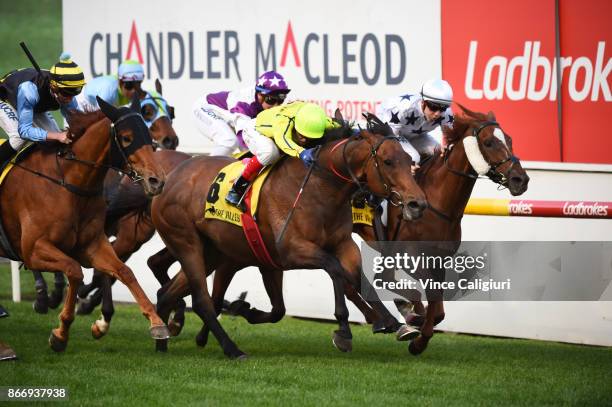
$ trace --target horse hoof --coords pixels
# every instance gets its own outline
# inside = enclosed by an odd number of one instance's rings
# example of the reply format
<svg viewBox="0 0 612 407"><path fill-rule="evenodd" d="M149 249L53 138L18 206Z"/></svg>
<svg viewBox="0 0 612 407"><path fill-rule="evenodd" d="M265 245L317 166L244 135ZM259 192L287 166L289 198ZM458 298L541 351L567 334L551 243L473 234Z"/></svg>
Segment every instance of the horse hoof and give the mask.
<svg viewBox="0 0 612 407"><path fill-rule="evenodd" d="M67 340L63 341L55 335L52 330L50 337L49 338L49 344L52 350L59 353L60 352L64 352L67 347Z"/></svg>
<svg viewBox="0 0 612 407"><path fill-rule="evenodd" d="M159 339L155 341L156 343L156 351L158 352L162 352L164 353L168 351L168 340L166 339Z"/></svg>
<svg viewBox="0 0 612 407"><path fill-rule="evenodd" d="M150 334L153 339L169 339L170 337L170 331L169 331L167 326L165 325L160 325L158 326L154 326L150 328Z"/></svg>
<svg viewBox="0 0 612 407"><path fill-rule="evenodd" d="M352 350L352 339L348 338L344 338L344 337L335 332L333 337L332 342L335 347L342 352L351 352Z"/></svg>
<svg viewBox="0 0 612 407"><path fill-rule="evenodd" d="M426 337L422 335L415 339L410 342L408 349L411 355L417 356L424 352L426 350L428 343L431 338L432 337Z"/></svg>
<svg viewBox="0 0 612 407"><path fill-rule="evenodd" d="M406 324L415 327L421 327L424 323L424 316L414 313L411 312L403 315L406 322Z"/></svg>
<svg viewBox="0 0 612 407"><path fill-rule="evenodd" d="M61 295L51 295L48 300L48 304L49 308L54 309L56 309L62 302L63 298L63 294Z"/></svg>
<svg viewBox="0 0 612 407"><path fill-rule="evenodd" d="M396 339L399 341L407 341L412 340L416 338L420 335L420 331L412 326L406 325L405 324L400 326L396 333Z"/></svg>
<svg viewBox="0 0 612 407"><path fill-rule="evenodd" d="M99 321L96 321L92 324L91 329L92 335L94 339L100 339L107 334L107 330L103 330L99 327L98 322Z"/></svg>
<svg viewBox="0 0 612 407"><path fill-rule="evenodd" d="M384 333L386 332L386 328L383 320L376 320L372 325L372 330L373 334Z"/></svg>
<svg viewBox="0 0 612 407"><path fill-rule="evenodd" d="M208 333L206 334L201 333L203 332L199 332L196 336L196 342L197 346L201 347L205 347L207 345L208 337Z"/></svg>
<svg viewBox="0 0 612 407"><path fill-rule="evenodd" d="M36 313L43 314L47 314L48 312L48 305L46 301L41 301L37 299L32 305L33 309Z"/></svg>
<svg viewBox="0 0 612 407"><path fill-rule="evenodd" d="M235 356L235 360L238 361L245 361L249 359L248 355L245 353L243 353L236 357Z"/></svg>
<svg viewBox="0 0 612 407"><path fill-rule="evenodd" d="M184 325L171 319L168 323L168 329L169 331L171 336L175 337L179 335L182 330L183 326Z"/></svg>

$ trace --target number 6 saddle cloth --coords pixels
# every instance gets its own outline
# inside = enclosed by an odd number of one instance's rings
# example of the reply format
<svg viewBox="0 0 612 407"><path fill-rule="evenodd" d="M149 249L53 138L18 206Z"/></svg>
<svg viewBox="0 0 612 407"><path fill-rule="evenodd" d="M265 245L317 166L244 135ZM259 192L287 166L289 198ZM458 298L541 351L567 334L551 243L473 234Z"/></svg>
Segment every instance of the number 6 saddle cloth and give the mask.
<svg viewBox="0 0 612 407"><path fill-rule="evenodd" d="M225 199L233 183L240 175L244 167L242 161L237 161L221 169L210 188L206 200L205 211L205 219L215 219L231 223L238 226L243 226L241 217L242 213L240 209L228 204ZM258 176L249 189L246 195L245 200L250 196L250 205L249 209L252 217L255 219L262 186L270 171L273 166L268 166Z"/></svg>

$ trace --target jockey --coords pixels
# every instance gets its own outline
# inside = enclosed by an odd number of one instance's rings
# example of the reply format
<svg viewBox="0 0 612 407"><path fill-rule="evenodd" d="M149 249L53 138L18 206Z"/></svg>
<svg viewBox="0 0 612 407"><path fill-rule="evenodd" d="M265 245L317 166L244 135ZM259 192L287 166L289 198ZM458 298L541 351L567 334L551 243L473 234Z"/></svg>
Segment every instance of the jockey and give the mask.
<svg viewBox="0 0 612 407"><path fill-rule="evenodd" d="M66 131L60 131L58 125L50 112L59 109L65 118L69 109L79 109L73 97L79 94L85 83L82 69L72 61L69 54L63 53L60 57L60 61L51 67L49 71L45 70L37 71L32 68L21 69L12 72L0 79L0 125L9 137L9 141L4 143L0 147L0 161L5 162L28 141L36 142L50 140L56 140L66 144L71 142Z"/></svg>
<svg viewBox="0 0 612 407"><path fill-rule="evenodd" d="M307 165L314 163L314 148L307 149L303 147L322 137L325 131L336 126L319 105L298 101L265 110L243 128L243 135L244 141L254 156L248 161L241 175L234 183L226 198L227 203L238 207L249 185L264 167L275 163L280 157L280 151L292 157L298 157Z"/></svg>
<svg viewBox="0 0 612 407"><path fill-rule="evenodd" d="M206 95L197 99L193 106L193 114L197 127L201 134L213 142L214 146L210 155L215 156L230 156L237 148L246 149L243 140L242 129L248 122L264 110L282 104L290 91L283 76L275 71L269 71L261 74L255 86L232 91L225 91Z"/></svg>
<svg viewBox="0 0 612 407"><path fill-rule="evenodd" d="M129 104L135 92L138 92L140 97L143 98L145 94L140 85L144 79L144 70L141 64L133 60L127 60L120 64L117 76L111 75L97 77L91 80L85 87L82 92L76 99L78 105L81 110L86 112L100 110L96 98L98 96L107 102L115 106L121 106Z"/></svg>
<svg viewBox="0 0 612 407"><path fill-rule="evenodd" d="M451 86L445 80L433 79L423 83L420 94L416 95L407 94L403 96L390 98L382 103L377 110L377 116L383 121L387 122L393 130L394 134L400 138L402 147L413 159L417 166L420 161L422 152L431 156L438 143L429 133L440 125L451 126L454 119L450 106L453 100L453 94Z"/></svg>

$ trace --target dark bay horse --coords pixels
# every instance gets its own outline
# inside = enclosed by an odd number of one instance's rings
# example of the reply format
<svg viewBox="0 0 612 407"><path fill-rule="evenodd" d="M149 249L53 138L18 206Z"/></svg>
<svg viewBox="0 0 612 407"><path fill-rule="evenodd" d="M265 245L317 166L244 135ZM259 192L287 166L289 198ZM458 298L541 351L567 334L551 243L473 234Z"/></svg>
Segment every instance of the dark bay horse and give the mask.
<svg viewBox="0 0 612 407"><path fill-rule="evenodd" d="M68 291L60 317L60 326L52 331L49 341L54 351L63 351L67 345L70 324L73 320L77 289L84 278L80 267L94 267L121 280L131 291L151 325L151 336L156 339L167 337L169 332L128 267L117 258L104 232L105 203L102 194L102 185L108 169L112 167L129 174L143 183L146 193L152 196L161 193L165 180L165 174L153 158L152 140L140 113L138 100L133 100L130 108L115 108L98 98L102 111L90 113L73 113L69 120L73 144L66 146L41 145L15 166L0 187L0 207L4 229L11 247L0 249L0 256L22 259L28 269L64 273L69 281Z"/></svg>
<svg viewBox="0 0 612 407"><path fill-rule="evenodd" d="M317 167L304 191L283 240L275 242L307 172L302 162L296 159L285 159L273 168L261 191L263 197L258 210L258 224L273 261L282 269L324 269L332 279L335 297L335 315L340 325L333 338L334 343L342 352L352 349L352 341L344 295L344 282L348 281L359 289L361 264L360 252L351 237L352 225L350 198L359 188L366 187L377 196L392 197L407 220L419 217L426 206L425 197L410 173L411 160L394 137L388 137L391 129L387 126L374 126L368 131L362 130L356 135L333 141L327 138L320 151ZM218 312L209 295L206 285L206 276L223 264L229 269L239 269L250 265L263 266L253 254L240 227L223 222L204 218L204 205L211 186L219 171L232 160L219 157L197 157L180 164L168 177L168 186L164 192L153 200L152 212L153 221L170 254L180 262L182 270L171 283L161 289L158 301L158 313L166 321L178 298L182 298L186 287L192 294L194 310L213 333L227 356L240 358L246 356L228 336L216 318ZM370 305L382 315L387 314L394 319L379 301L371 301ZM344 138L353 132L347 125L341 129ZM357 182L347 182L337 174L344 174ZM166 341L157 341L161 350L165 349Z"/></svg>
<svg viewBox="0 0 612 407"><path fill-rule="evenodd" d="M170 105L162 95L162 85L158 78L155 82L156 92L146 92L140 100L140 111L147 123L151 123L149 131L152 138L154 147L171 150L175 150L179 143L178 137L172 125L172 121L174 117L174 107ZM66 283L62 273L54 273L54 288L49 296L47 284L42 274L38 271L33 271L35 281L36 297L33 307L36 312L44 314L48 312L48 308L55 309L62 301ZM105 194L108 203L112 206L110 192L116 192L116 188L124 177L115 171L108 171L105 182ZM79 296L83 297L98 285L89 285L79 288ZM170 169L164 168L165 173ZM98 297L103 293L99 292ZM98 278L96 282L102 279Z"/></svg>
<svg viewBox="0 0 612 407"><path fill-rule="evenodd" d="M110 203L106 211L105 232L108 237L114 236L115 240L111 244L116 254L122 262L126 262L141 246L152 238L155 232L150 213L150 201L141 185L133 183L129 177L124 176L117 185L105 185L105 192L109 195L108 199ZM92 325L92 334L97 339L102 337L108 330L114 311L112 299L112 285L117 280L107 276L99 270L94 270L94 274L91 284L83 285L78 289L78 296L84 299L79 305L77 314L90 314L96 306L102 302L102 317ZM153 158L166 174L170 173L178 164L190 158L189 154L171 150L160 150L153 153ZM87 298L87 295L95 288L99 289ZM162 282L167 281L167 276Z"/></svg>
<svg viewBox="0 0 612 407"><path fill-rule="evenodd" d="M474 112L460 105L464 114L456 116L452 128L444 128L443 132L448 144L447 148L443 153L439 151L422 165L416 176L417 182L427 197L429 208L420 219L409 223L403 221L399 212L393 207L389 205L387 226L384 239L391 241L419 241L446 242L445 254L454 254L461 243L461 222L464 211L478 177L475 167L497 184L508 189L513 196L521 195L527 190L529 178L513 151L511 137L502 131L492 112L486 114ZM417 314L425 314L425 316L409 315L406 322L419 326L422 334L411 343L409 349L412 354L419 354L423 352L432 336L434 326L445 318L443 302L437 298L430 301L426 311L421 301L414 301ZM369 319L375 318L375 312L347 286L347 295ZM375 241L374 228L357 223L354 230L366 241ZM412 297L414 293L400 292L405 298ZM470 137L475 137L471 140L473 148L465 140Z"/></svg>

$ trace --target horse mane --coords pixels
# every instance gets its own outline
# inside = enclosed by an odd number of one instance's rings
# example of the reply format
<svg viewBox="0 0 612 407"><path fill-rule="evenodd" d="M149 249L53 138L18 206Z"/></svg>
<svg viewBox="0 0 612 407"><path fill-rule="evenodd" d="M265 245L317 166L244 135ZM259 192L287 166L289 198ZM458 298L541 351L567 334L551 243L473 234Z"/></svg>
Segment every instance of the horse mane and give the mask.
<svg viewBox="0 0 612 407"><path fill-rule="evenodd" d="M457 104L462 110L463 114L454 116L453 127L442 126L442 132L449 144L455 143L462 139L465 134L468 127L473 124L474 121L486 121L490 119L487 114L473 111L458 103Z"/></svg>
<svg viewBox="0 0 612 407"><path fill-rule="evenodd" d="M67 120L69 124L69 131L73 138L77 138L83 135L87 128L93 124L101 120L106 117L103 112L99 110L91 112L82 112L74 110L70 110Z"/></svg>
<svg viewBox="0 0 612 407"><path fill-rule="evenodd" d="M332 142L341 140L350 137L352 134L352 123L342 120L342 121L334 119L334 123L338 125L326 130L319 144L326 144Z"/></svg>

